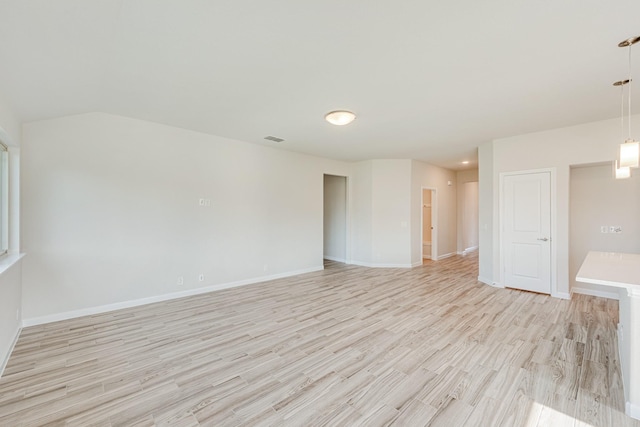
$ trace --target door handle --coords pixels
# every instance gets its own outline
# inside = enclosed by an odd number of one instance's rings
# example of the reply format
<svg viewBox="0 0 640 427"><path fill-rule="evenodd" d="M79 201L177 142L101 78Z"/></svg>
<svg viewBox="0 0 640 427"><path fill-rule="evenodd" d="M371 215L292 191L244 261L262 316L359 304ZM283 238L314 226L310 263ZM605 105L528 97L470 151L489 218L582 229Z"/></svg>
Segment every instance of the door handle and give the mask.
<svg viewBox="0 0 640 427"><path fill-rule="evenodd" d="M545 242L549 240L549 239L545 237L543 238L537 238L537 240L541 241L545 241Z"/></svg>

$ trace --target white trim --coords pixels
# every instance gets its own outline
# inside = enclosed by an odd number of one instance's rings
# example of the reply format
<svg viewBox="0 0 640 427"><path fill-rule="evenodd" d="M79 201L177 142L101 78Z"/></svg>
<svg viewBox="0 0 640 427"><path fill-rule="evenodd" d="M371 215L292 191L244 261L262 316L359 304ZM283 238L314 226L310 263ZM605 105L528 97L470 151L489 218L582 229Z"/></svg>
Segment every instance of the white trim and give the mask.
<svg viewBox="0 0 640 427"><path fill-rule="evenodd" d="M580 287L575 285L571 290L571 294L578 293L576 294L581 294L593 296L606 298L615 300L619 300L619 292L609 292Z"/></svg>
<svg viewBox="0 0 640 427"><path fill-rule="evenodd" d="M437 254L438 248L437 242L438 238L437 228L438 206L437 198L438 192L436 187L421 187L420 200L421 200L420 209L420 239L423 243L420 247L421 259L431 259L438 260ZM432 228L431 235L431 254L429 258L424 258L424 217L424 190L428 190L431 191L431 201L430 205L431 211L431 224Z"/></svg>
<svg viewBox="0 0 640 427"><path fill-rule="evenodd" d="M8 351L3 360L1 365L0 366L0 378L1 378L7 365L7 364L16 344L20 335L22 329L18 324L18 327L12 342L10 346L9 347Z"/></svg>
<svg viewBox="0 0 640 427"><path fill-rule="evenodd" d="M423 262L421 261L417 261L419 262L412 263L411 268L413 268L418 267L423 265Z"/></svg>
<svg viewBox="0 0 640 427"><path fill-rule="evenodd" d="M494 286L493 282L489 279L479 276L478 275L477 280L482 283L490 286Z"/></svg>
<svg viewBox="0 0 640 427"><path fill-rule="evenodd" d="M9 209L8 218L8 249L9 253L18 254L20 251L20 148L10 146L8 150L9 154L9 176L8 181L9 185L8 196L8 205Z"/></svg>
<svg viewBox="0 0 640 427"><path fill-rule="evenodd" d="M355 261L355 260L350 263L353 265L372 268L411 268L415 265L411 264L396 264L374 263L368 263L370 262ZM421 265L421 263L417 263L417 265Z"/></svg>
<svg viewBox="0 0 640 427"><path fill-rule="evenodd" d="M625 362L626 358L623 355L623 343L624 339L623 332L623 327L621 323L617 323L616 328L617 335L618 341L618 359L620 363L621 373L622 386L625 398L628 396L629 392L628 386L625 382L624 372L626 367ZM626 402L625 409L627 415L629 415L629 406L630 402Z"/></svg>
<svg viewBox="0 0 640 427"><path fill-rule="evenodd" d="M632 418L640 420L640 406L627 401L625 404L625 413Z"/></svg>
<svg viewBox="0 0 640 427"><path fill-rule="evenodd" d="M544 173L546 172L550 174L550 208L551 212L550 225L550 275L550 295L557 298L570 299L570 295L565 292L558 292L557 275L557 238L558 234L557 225L557 220L558 216L557 211L557 168L546 168L506 172L499 173L499 216L499 223L497 228L499 249L499 273L500 282L504 282L505 268L505 258L503 229L504 227L504 176L514 176L526 174Z"/></svg>
<svg viewBox="0 0 640 427"><path fill-rule="evenodd" d="M7 255L0 258L0 275L4 273L4 272L8 270L25 256L25 253L16 254L12 253L7 254Z"/></svg>
<svg viewBox="0 0 640 427"><path fill-rule="evenodd" d="M571 295L569 293L563 292L559 292L553 293L552 291L552 294L550 296L552 297L569 300L571 299Z"/></svg>
<svg viewBox="0 0 640 427"><path fill-rule="evenodd" d="M492 281L492 280L478 276L477 279L480 282L484 284L488 285L492 287L504 289L504 286L499 283L495 282Z"/></svg>
<svg viewBox="0 0 640 427"><path fill-rule="evenodd" d="M445 259L456 255L456 252L449 252L451 253L444 254L437 257L436 259L439 260Z"/></svg>
<svg viewBox="0 0 640 427"><path fill-rule="evenodd" d="M352 192L351 189L351 179L349 175L345 175L341 173L327 172L326 171L322 173L323 186L322 184L322 190L323 210L324 208L324 176L327 175L343 178L345 178L345 258L341 259L327 256L323 256L323 259L349 264L352 256L352 245L351 228L352 230L351 205L352 202L351 197ZM324 229L324 222L323 224L323 231Z"/></svg>
<svg viewBox="0 0 640 427"><path fill-rule="evenodd" d="M323 259L324 259L328 260L342 263L346 263L346 259L342 258L334 257L326 255L323 255Z"/></svg>
<svg viewBox="0 0 640 427"><path fill-rule="evenodd" d="M475 251L478 250L479 247L478 246L474 246L474 247L467 248L462 251L459 251L455 253L458 255L463 255L463 256Z"/></svg>
<svg viewBox="0 0 640 427"><path fill-rule="evenodd" d="M11 190L10 181L10 168L9 151L6 146L2 145L0 148L0 163L2 163L0 178L1 194L1 202L0 217L3 221L0 225L1 232L0 239L0 249L8 252L10 247L9 245L10 223L9 219L10 211L10 205L11 199L10 194Z"/></svg>
<svg viewBox="0 0 640 427"><path fill-rule="evenodd" d="M25 319L21 322L23 327L33 326L43 324L85 316L97 314L164 301L202 294L224 289L259 283L282 278L324 270L324 266L318 266L305 269L267 276L220 284L150 297L87 308L38 317Z"/></svg>

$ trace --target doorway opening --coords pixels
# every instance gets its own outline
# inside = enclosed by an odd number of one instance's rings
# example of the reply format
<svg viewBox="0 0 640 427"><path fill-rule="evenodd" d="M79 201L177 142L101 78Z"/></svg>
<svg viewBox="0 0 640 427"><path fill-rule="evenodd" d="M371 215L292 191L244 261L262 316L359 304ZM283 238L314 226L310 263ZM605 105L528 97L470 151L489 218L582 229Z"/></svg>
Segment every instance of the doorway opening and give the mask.
<svg viewBox="0 0 640 427"><path fill-rule="evenodd" d="M438 260L437 249L437 203L436 190L431 188L423 188L422 191L421 216L421 233L422 241L421 250L423 262L430 262L428 260Z"/></svg>
<svg viewBox="0 0 640 427"><path fill-rule="evenodd" d="M347 177L326 174L324 175L323 224L323 258L326 260L343 263L347 263Z"/></svg>
<svg viewBox="0 0 640 427"><path fill-rule="evenodd" d="M479 222L478 218L479 202L478 194L479 188L477 180L469 182L465 182L462 187L463 192L461 200L462 202L462 230L459 240L459 254L461 248L461 253L465 255L478 249L479 231Z"/></svg>

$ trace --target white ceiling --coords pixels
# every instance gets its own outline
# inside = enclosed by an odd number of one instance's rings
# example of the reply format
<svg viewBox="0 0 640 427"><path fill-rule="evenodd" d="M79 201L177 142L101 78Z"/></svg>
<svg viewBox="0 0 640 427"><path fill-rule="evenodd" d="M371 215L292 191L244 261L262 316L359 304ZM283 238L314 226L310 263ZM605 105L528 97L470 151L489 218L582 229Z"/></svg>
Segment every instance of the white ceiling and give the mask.
<svg viewBox="0 0 640 427"><path fill-rule="evenodd" d="M284 138L281 148L338 159L413 158L460 170L462 160L475 160L477 145L498 138L618 116L621 93L610 85L627 75L627 50L616 47L619 41L640 34L640 0L491 0L406 1L376 0L0 0L0 91L23 122L94 111L123 115L271 146L263 137L270 135ZM322 120L325 113L342 107L358 113L358 120L346 127L333 127ZM640 47L636 46L634 73L640 76ZM640 99L637 84L633 95Z"/></svg>

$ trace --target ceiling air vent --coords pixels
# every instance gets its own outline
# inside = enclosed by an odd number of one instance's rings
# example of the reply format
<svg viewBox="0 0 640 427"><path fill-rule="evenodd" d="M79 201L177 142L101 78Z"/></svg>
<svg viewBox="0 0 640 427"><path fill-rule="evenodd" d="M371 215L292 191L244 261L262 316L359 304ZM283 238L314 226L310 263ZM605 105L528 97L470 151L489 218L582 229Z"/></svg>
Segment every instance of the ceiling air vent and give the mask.
<svg viewBox="0 0 640 427"><path fill-rule="evenodd" d="M284 141L284 139L273 136L267 136L263 139L278 143L280 143Z"/></svg>

